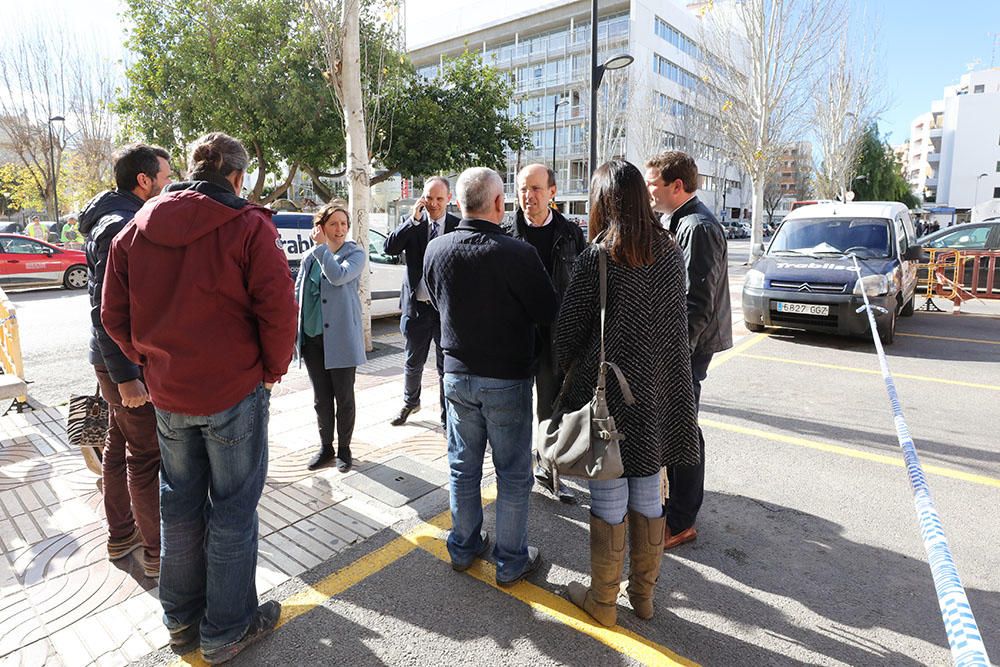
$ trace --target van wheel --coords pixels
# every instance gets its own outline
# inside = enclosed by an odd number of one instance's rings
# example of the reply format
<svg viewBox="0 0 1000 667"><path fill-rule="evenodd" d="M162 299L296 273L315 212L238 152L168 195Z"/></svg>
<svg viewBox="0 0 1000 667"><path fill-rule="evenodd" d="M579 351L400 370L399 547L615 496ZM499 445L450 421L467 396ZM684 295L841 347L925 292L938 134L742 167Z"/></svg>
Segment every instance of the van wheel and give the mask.
<svg viewBox="0 0 1000 667"><path fill-rule="evenodd" d="M881 327L878 330L879 337L883 345L890 345L893 343L894 339L897 315L894 309L890 315L889 320Z"/></svg>
<svg viewBox="0 0 1000 667"><path fill-rule="evenodd" d="M914 315L915 307L915 300L916 296L914 295L903 307L900 312L900 316L909 317Z"/></svg>
<svg viewBox="0 0 1000 667"><path fill-rule="evenodd" d="M762 332L765 330L765 326L757 323L745 322L744 323L747 329L752 332Z"/></svg>

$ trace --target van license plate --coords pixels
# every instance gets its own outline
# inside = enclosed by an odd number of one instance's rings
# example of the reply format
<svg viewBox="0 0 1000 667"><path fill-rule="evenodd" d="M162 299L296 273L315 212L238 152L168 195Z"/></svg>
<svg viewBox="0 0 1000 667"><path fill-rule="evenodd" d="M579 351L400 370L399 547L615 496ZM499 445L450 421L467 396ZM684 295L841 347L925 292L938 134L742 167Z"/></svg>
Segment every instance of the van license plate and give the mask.
<svg viewBox="0 0 1000 667"><path fill-rule="evenodd" d="M821 316L829 316L829 306L825 305L820 305L799 303L777 302L776 307L778 312L802 314Z"/></svg>

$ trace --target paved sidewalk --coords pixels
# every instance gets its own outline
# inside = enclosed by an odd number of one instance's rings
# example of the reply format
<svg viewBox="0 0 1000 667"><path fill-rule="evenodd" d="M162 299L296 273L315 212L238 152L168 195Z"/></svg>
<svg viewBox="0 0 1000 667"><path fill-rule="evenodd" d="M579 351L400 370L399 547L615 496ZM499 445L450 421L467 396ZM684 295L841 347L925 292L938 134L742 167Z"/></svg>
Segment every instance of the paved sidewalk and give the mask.
<svg viewBox="0 0 1000 667"><path fill-rule="evenodd" d="M124 665L167 645L168 635L162 624L155 581L145 578L134 555L113 564L106 559L106 532L97 477L86 468L82 456L66 444L65 409L39 406L36 410L0 417L0 612L0 665ZM261 594L324 562L388 526L418 515L410 503L447 484L446 446L437 419L437 378L431 361L424 373L424 409L401 428L388 424L401 405L403 352L401 338L391 319L376 328L375 349L358 372L356 385L358 412L353 445L354 469L345 476L332 467L312 473L305 466L318 444L311 389L305 369L293 368L274 392L271 407L269 471L260 508L260 554L257 577Z"/></svg>

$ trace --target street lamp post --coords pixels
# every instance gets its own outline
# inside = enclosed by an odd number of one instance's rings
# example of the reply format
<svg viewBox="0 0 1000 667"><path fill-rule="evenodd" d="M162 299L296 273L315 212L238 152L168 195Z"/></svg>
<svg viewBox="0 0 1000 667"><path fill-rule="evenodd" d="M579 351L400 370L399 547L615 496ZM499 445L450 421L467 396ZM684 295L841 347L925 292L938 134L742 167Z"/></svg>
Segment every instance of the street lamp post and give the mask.
<svg viewBox="0 0 1000 667"><path fill-rule="evenodd" d="M65 118L61 116L54 116L49 118L48 123L48 130L50 154L50 164L52 176L52 181L54 205L54 222L58 222L59 218L59 209L57 189L58 183L58 177L54 153L54 142L52 128L52 122L64 122Z"/></svg>
<svg viewBox="0 0 1000 667"><path fill-rule="evenodd" d="M590 139L589 162L589 169L591 176L596 169L597 151L597 92L606 71L623 68L631 64L634 59L630 54L620 54L612 57L606 61L602 65L598 65L598 0L592 0L591 7L591 67L590 124L589 129Z"/></svg>
<svg viewBox="0 0 1000 667"><path fill-rule="evenodd" d="M988 176L988 174L984 172L977 177L976 182L975 194L972 209L978 204L978 195L979 187L981 179Z"/></svg>
<svg viewBox="0 0 1000 667"><path fill-rule="evenodd" d="M557 112L559 107L569 103L569 100L564 98L560 99L558 95L554 98L553 119L553 136L552 159L552 167L553 171L556 171L556 157L557 135Z"/></svg>

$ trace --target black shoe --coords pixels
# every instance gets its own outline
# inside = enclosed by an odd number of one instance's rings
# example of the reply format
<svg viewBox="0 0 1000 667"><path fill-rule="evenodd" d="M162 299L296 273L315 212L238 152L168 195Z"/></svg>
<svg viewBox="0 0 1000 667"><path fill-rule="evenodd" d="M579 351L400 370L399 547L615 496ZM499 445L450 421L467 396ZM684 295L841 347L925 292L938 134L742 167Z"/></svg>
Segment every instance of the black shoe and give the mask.
<svg viewBox="0 0 1000 667"><path fill-rule="evenodd" d="M312 471L326 466L335 460L335 454L332 446L323 446L310 460L307 467Z"/></svg>
<svg viewBox="0 0 1000 667"><path fill-rule="evenodd" d="M258 606L248 628L240 640L232 644L208 651L202 650L202 656L208 664L219 664L231 660L245 648L271 631L276 626L280 616L281 604L275 601L270 601Z"/></svg>
<svg viewBox="0 0 1000 667"><path fill-rule="evenodd" d="M501 587L510 587L531 575L539 569L542 561L539 551L536 547L528 546L528 562L525 568L519 575L512 579L507 581L496 578L496 584Z"/></svg>
<svg viewBox="0 0 1000 667"><path fill-rule="evenodd" d="M480 549L468 563L463 565L453 562L452 563L452 569L457 572L464 572L470 568L475 559L485 557L485 556L489 550L489 535L487 531L481 531L481 539L482 543Z"/></svg>
<svg viewBox="0 0 1000 667"><path fill-rule="evenodd" d="M405 424L409 416L419 411L420 407L419 405L411 406L404 405L397 416L391 421L391 425L398 426Z"/></svg>
<svg viewBox="0 0 1000 667"><path fill-rule="evenodd" d="M338 471L342 473L346 473L350 471L352 467L352 459L349 452L346 458L336 457L336 466Z"/></svg>
<svg viewBox="0 0 1000 667"><path fill-rule="evenodd" d="M558 499L561 502L567 504L575 504L577 501L575 494L560 481L557 490L553 488L553 480L552 476L548 470L540 466L536 466L534 470L534 476L537 483L545 490L546 494Z"/></svg>

